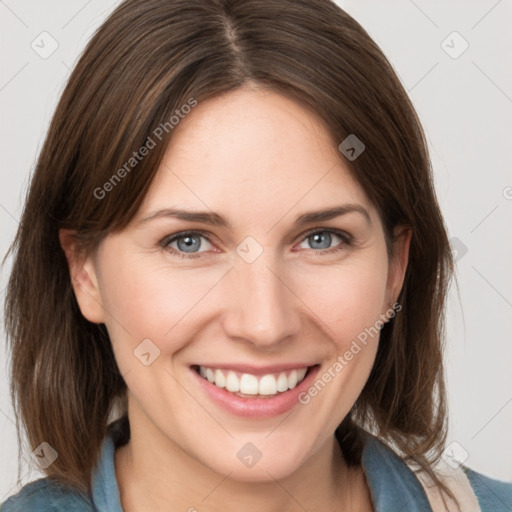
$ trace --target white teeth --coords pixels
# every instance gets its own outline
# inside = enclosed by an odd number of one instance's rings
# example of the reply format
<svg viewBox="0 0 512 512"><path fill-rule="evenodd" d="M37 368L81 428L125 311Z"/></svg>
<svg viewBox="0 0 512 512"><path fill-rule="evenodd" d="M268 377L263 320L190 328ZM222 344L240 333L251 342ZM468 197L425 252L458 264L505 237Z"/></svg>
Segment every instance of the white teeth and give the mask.
<svg viewBox="0 0 512 512"><path fill-rule="evenodd" d="M285 373L280 373L280 374L277 380L277 391L282 392L287 391L288 389L288 379Z"/></svg>
<svg viewBox="0 0 512 512"><path fill-rule="evenodd" d="M303 380L308 369L309 368L303 368L298 370L297 371L297 384L301 382Z"/></svg>
<svg viewBox="0 0 512 512"><path fill-rule="evenodd" d="M256 376L249 374L243 374L240 380L240 392L244 394L250 394L254 395L258 394L258 380Z"/></svg>
<svg viewBox="0 0 512 512"><path fill-rule="evenodd" d="M231 392L236 392L240 391L240 381L234 372L230 371L227 376L226 383L226 389Z"/></svg>
<svg viewBox="0 0 512 512"><path fill-rule="evenodd" d="M224 375L221 370L217 369L216 371L215 369L215 385L221 388L224 388L226 385L226 379Z"/></svg>
<svg viewBox="0 0 512 512"><path fill-rule="evenodd" d="M259 394L264 395L273 395L277 394L277 383L275 377L271 375L264 375L261 379L259 383Z"/></svg>
<svg viewBox="0 0 512 512"><path fill-rule="evenodd" d="M297 384L297 371L293 369L288 378L288 384L291 389L295 388Z"/></svg>
<svg viewBox="0 0 512 512"><path fill-rule="evenodd" d="M223 372L222 370L199 366L199 374L210 382L215 384L218 388L224 388L228 391L235 393L239 392L243 394L254 395L263 395L270 396L275 395L279 392L283 392L296 387L304 378L308 368L303 368L287 372L282 372L278 374L268 374L259 378L254 375L246 373L242 374L240 379L234 371Z"/></svg>

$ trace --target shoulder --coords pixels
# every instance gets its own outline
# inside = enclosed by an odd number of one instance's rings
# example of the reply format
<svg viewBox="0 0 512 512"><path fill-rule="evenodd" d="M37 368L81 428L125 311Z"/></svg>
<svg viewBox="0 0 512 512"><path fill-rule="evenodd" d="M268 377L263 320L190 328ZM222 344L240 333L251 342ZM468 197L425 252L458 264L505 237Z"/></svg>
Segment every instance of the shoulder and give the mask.
<svg viewBox="0 0 512 512"><path fill-rule="evenodd" d="M0 512L61 512L72 510L75 512L90 512L95 510L90 500L85 496L74 490L45 478L42 478L25 485L16 495L10 497L0 505Z"/></svg>
<svg viewBox="0 0 512 512"><path fill-rule="evenodd" d="M491 478L469 468L464 466L463 469L479 502L482 512L493 512L503 510L512 510L512 483Z"/></svg>
<svg viewBox="0 0 512 512"><path fill-rule="evenodd" d="M404 510L432 510L424 487L417 473L412 470L392 449L376 437L367 434L363 458L363 465L375 503L383 509L389 508L389 504L398 505L395 510L401 510L400 506L405 506ZM512 511L512 482L501 481L484 475L468 467L461 465L461 473L467 477L467 484L460 489L469 490L469 494L475 495L471 499L478 503L481 512L497 512ZM459 478L454 478L454 474L448 473L448 478L444 481L452 490ZM435 470L441 479L446 475ZM462 498L468 498L467 493Z"/></svg>
<svg viewBox="0 0 512 512"><path fill-rule="evenodd" d="M83 494L71 487L48 477L42 478L25 485L16 495L10 497L4 502L0 504L0 512L62 512L66 511L81 512L97 512L97 510L107 510L111 512L122 512L118 486L116 478L114 462L114 454L116 446L116 442L123 439L115 429L109 427L109 431L104 440L99 460L92 476L90 494Z"/></svg>
<svg viewBox="0 0 512 512"><path fill-rule="evenodd" d="M379 438L367 432L363 432L365 441L362 456L362 465L372 497L373 502L376 510L389 510L415 512L425 512L431 510L427 497L420 482L413 472L397 454Z"/></svg>

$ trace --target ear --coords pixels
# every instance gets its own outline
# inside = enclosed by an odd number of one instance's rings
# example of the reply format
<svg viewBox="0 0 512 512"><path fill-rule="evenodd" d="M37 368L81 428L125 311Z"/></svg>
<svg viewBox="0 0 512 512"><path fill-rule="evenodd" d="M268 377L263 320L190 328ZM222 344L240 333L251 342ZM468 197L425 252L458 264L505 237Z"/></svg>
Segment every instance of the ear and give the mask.
<svg viewBox="0 0 512 512"><path fill-rule="evenodd" d="M406 226L399 226L394 229L394 239L392 243L392 257L389 262L386 303L386 307L396 302L402 288L408 263L410 243L412 236L412 230Z"/></svg>
<svg viewBox="0 0 512 512"><path fill-rule="evenodd" d="M67 229L59 229L59 238L61 246L65 254L68 264L71 282L78 304L83 315L86 319L94 323L103 323L105 318L100 291L98 285L96 270L93 259L89 256L83 257L77 249L77 243L73 236L75 231Z"/></svg>

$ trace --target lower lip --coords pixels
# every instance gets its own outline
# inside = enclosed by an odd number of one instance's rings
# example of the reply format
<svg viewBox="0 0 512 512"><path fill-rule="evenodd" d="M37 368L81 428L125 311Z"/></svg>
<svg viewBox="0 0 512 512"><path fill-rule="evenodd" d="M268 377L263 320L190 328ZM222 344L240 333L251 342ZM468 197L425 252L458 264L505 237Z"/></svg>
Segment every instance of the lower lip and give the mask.
<svg viewBox="0 0 512 512"><path fill-rule="evenodd" d="M305 378L294 388L282 393L266 398L244 398L216 386L201 376L191 367L191 370L210 399L224 409L233 414L238 416L256 418L256 417L263 418L273 417L287 412L299 403L298 396L309 388L320 368L319 364L310 369Z"/></svg>

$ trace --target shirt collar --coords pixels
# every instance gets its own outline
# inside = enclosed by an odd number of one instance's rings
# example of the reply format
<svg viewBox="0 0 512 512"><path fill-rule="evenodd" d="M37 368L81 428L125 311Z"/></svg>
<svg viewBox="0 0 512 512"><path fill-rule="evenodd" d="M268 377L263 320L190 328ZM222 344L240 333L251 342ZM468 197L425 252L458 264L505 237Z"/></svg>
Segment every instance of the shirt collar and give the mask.
<svg viewBox="0 0 512 512"><path fill-rule="evenodd" d="M121 505L119 490L115 472L114 458L115 448L114 440L110 431L105 437L103 443L100 458L97 466L94 472L92 482L92 500L96 510L99 512L123 512Z"/></svg>
<svg viewBox="0 0 512 512"><path fill-rule="evenodd" d="M362 466L369 486L376 512L398 511L417 512L431 512L431 508L422 485L411 469L388 447L377 438L369 433L364 433L365 440L362 457Z"/></svg>

